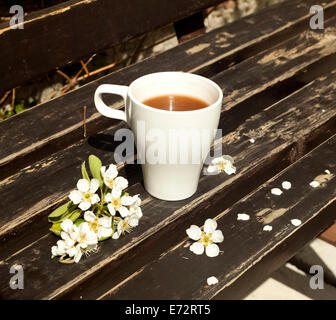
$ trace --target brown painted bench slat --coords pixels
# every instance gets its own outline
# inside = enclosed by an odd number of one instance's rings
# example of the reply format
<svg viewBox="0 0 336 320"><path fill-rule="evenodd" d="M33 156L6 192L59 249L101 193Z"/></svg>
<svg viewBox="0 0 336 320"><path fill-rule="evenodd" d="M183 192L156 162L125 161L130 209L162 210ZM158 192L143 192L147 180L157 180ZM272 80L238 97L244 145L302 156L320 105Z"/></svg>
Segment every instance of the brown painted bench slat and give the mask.
<svg viewBox="0 0 336 320"><path fill-rule="evenodd" d="M336 147L336 46L335 17L336 1L325 1L325 31L308 30L309 6L317 3L309 0L303 4L296 0L286 2L199 37L157 56L102 78L66 95L0 123L0 178L0 275L0 297L6 299L57 299L61 298L108 299L184 298L191 299L226 298L240 298L253 286L290 258L306 243L328 226L335 218L335 179L333 174L322 178L327 179L320 189L312 189L308 183L328 169L333 173L336 169L335 151ZM61 265L55 260L50 259L50 248L58 239L48 231L47 215L58 205L64 202L80 175L80 165L91 154L96 154L106 164L112 161L115 147L114 136L116 129L126 127L123 123L102 118L95 111L92 100L95 88L103 82L128 84L139 75L161 70L180 70L191 71L208 76L220 85L225 97L219 126L223 131L223 138L216 139L215 144L222 144L223 152L234 157L238 169L235 175L202 176L196 194L188 199L176 202L168 202L152 198L143 188L140 165L118 164L120 172L129 179L131 193L139 193L144 202L142 208L144 215L139 226L132 232L116 241L111 240L102 242L100 251L74 265ZM185 231L192 223L201 226L206 218L216 218L226 238L220 247L224 252L217 258L198 257L189 252ZM25 274L25 290L10 290L6 275L13 264L22 264ZM293 188L279 197L270 194L270 188L279 187L284 180L292 181ZM82 108L88 106L88 139L82 137ZM214 275L220 280L218 285L211 287L206 286L206 277ZM249 213L251 218L249 222L237 221L237 213ZM289 223L292 218L302 219L302 225L296 228ZM106 100L115 108L122 107L118 99ZM263 224L272 224L272 232L262 231ZM12 143L3 143L12 135Z"/></svg>
<svg viewBox="0 0 336 320"><path fill-rule="evenodd" d="M106 299L209 299L214 297L223 299L241 299L254 286L271 274L277 266L286 262L313 236L317 236L320 232L334 221L336 217L336 178L334 173L324 174L324 170L328 169L333 173L336 169L334 158L336 151L336 134L334 136L293 165L268 181L255 191L238 202L232 207L221 212L218 210L215 218L218 224L218 228L224 232L224 242L220 245L221 253L218 257L210 258L194 255L189 249L189 245L193 242L186 238L169 251L165 252L155 261L140 269L123 282L115 286L99 298ZM282 181L292 181L292 189L285 191L282 196L275 196L271 194L270 189L281 186ZM217 285L209 287L206 282L207 278L214 275L220 280ZM308 184L313 180L323 181L322 188L314 189ZM237 221L238 213L245 213L250 215L250 221ZM303 223L297 227L291 224L291 219L300 219ZM264 225L271 225L273 229L269 232L263 230ZM196 276L190 278L190 271ZM273 259L268 258L272 255Z"/></svg>
<svg viewBox="0 0 336 320"><path fill-rule="evenodd" d="M104 127L108 127L114 122L97 114L92 98L95 88L102 83L128 84L133 80L142 75L150 72L170 70L179 70L195 72L210 77L227 68L231 63L236 64L270 47L302 32L309 23L309 6L315 3L311 0L304 3L298 0L293 0L270 8L267 15L261 12L243 19L183 44L169 51L102 78L61 97L19 114L1 123L0 130L0 179L10 175L18 170L74 143L83 138L83 107L87 105L87 134L93 134L99 131ZM326 19L332 17L336 9L336 1L327 0L325 14ZM106 101L116 109L121 107L120 100L114 97ZM199 44L207 44L208 46L199 51ZM11 136L11 143L6 143L6 136Z"/></svg>

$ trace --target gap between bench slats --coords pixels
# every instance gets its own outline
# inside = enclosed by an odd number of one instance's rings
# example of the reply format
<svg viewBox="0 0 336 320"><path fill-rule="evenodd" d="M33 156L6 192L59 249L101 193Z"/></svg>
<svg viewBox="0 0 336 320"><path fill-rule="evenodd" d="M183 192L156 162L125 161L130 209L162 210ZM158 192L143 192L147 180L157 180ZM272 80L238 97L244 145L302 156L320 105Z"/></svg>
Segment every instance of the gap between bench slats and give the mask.
<svg viewBox="0 0 336 320"><path fill-rule="evenodd" d="M159 55L125 69L102 78L61 97L10 118L0 124L0 143L2 147L0 151L0 178L7 177L20 169L69 145L83 138L83 107L87 105L87 131L89 135L118 122L97 115L93 102L93 94L97 86L102 83L128 84L134 79L144 74L157 71L172 70L180 70L198 72L210 76L224 69L231 63L239 62L295 34L307 29L309 21L309 6L314 2L310 0L304 4L297 0L284 2L281 7L275 6L268 9L267 20L263 12L250 16L200 37ZM327 1L325 7L325 18L332 17L336 7L336 1ZM115 108L121 108L119 100L115 97L111 97L106 101ZM211 66L215 66L213 71Z"/></svg>
<svg viewBox="0 0 336 320"><path fill-rule="evenodd" d="M332 33L329 26L335 24L336 18L326 22L326 29L325 34L310 32L293 38L279 45L226 70L212 78L224 89L224 109L219 126L223 129L223 135L233 131L249 117L257 113L268 105L272 104L290 94L312 80L321 72L327 73L336 66L335 56L329 54L336 51L336 41L329 37ZM114 132L109 129L105 133L98 135L56 154L52 157L20 171L19 173L0 182L0 190L4 198L0 208L3 213L0 220L0 235L4 235L19 226L31 222L34 217L42 216L54 206L62 201L75 184L78 174L72 174L90 153L97 153L106 162L111 162L113 158L113 151L118 143L113 141ZM141 181L141 172L138 166L121 167L121 173L127 176L131 184ZM16 195L14 191L21 187L28 190L21 197L19 202L15 201ZM320 61L326 57L328 61L321 65ZM125 125L121 123L116 128L120 128ZM36 189L41 191L35 194Z"/></svg>
<svg viewBox="0 0 336 320"><path fill-rule="evenodd" d="M218 257L210 258L193 254L188 248L193 241L187 238L172 249L162 255L155 261L134 273L129 279L115 287L99 298L120 299L208 299L212 297L230 299L242 298L254 285L268 276L278 267L290 258L307 242L311 240L316 236L336 218L336 161L334 155L336 151L336 135L328 140L296 163L263 185L257 190L237 203L231 208L217 214L218 229L222 230L224 235L224 242L219 245L221 252ZM292 181L292 188L279 196L272 195L270 189L281 186L282 181ZM216 276L220 283L213 286L207 286L206 279L211 276ZM238 213L247 213L250 217L250 221L237 221ZM314 189L309 184L313 179L321 181L321 187ZM291 219L300 219L303 223L297 227L291 224ZM265 225L271 225L273 229L269 232L262 231ZM265 264L265 257L280 249ZM331 174L324 173L326 169L330 170ZM242 283L238 282L245 276ZM244 275L248 270L250 275ZM255 271L255 264L259 265Z"/></svg>
<svg viewBox="0 0 336 320"><path fill-rule="evenodd" d="M49 298L62 296L65 292L75 289L76 285L89 278L97 272L101 274L103 267L112 267L118 259L136 247L141 251L140 243L156 234L161 229L172 226L175 220L182 217L190 219L195 223L204 216L204 212L193 215L194 209L202 205L207 205L207 213L214 209L211 205L215 198L225 199L224 195L242 180L246 192L246 184L251 184L256 175L261 172L281 167L284 163L288 165L289 161L282 158L293 153L296 148L291 149L295 143L301 143L299 148L303 153L305 148L315 144L319 138L319 129L328 127L331 121L331 128L335 125L336 114L335 103L335 71L328 79L315 81L289 97L259 113L258 117L252 117L237 128L236 132L223 137L223 143L228 154L233 155L237 161L238 173L230 177L223 175L202 177L196 195L190 199L172 204L158 200L149 202L144 208L144 217L139 226L132 233L117 241L107 241L101 244L101 251L77 265L67 266L67 273L55 262L50 261L50 247L57 239L51 235L44 236L43 241L39 241L2 261L0 269L7 269L9 265L16 263L23 264L25 271L25 276L34 280L35 286L27 284L27 289L19 293L9 289L6 279L0 280L0 293L5 296L14 298L17 294L21 297ZM259 138L254 145L249 142L248 134L258 129L261 129ZM180 233L178 228L181 224L174 224L174 241L178 240ZM38 277L34 276L34 271L38 269ZM40 266L48 264L48 270ZM104 283L114 280L105 278ZM324 96L323 102L319 98L320 94ZM321 108L325 108L325 112L321 112ZM294 101L300 101L299 105ZM230 192L229 198L233 197Z"/></svg>

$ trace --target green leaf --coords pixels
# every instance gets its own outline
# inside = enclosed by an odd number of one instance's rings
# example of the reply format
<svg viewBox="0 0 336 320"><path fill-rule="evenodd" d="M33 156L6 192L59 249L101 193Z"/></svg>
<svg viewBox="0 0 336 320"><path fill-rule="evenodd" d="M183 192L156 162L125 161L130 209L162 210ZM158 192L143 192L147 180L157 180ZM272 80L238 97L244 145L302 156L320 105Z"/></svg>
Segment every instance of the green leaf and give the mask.
<svg viewBox="0 0 336 320"><path fill-rule="evenodd" d="M67 219L69 219L73 222L75 222L80 216L82 212L80 209L78 209L67 213L60 217L57 221L57 223L60 223Z"/></svg>
<svg viewBox="0 0 336 320"><path fill-rule="evenodd" d="M122 190L121 197L124 196L129 196L129 193L124 191L123 192Z"/></svg>
<svg viewBox="0 0 336 320"><path fill-rule="evenodd" d="M16 106L15 104L14 110L16 114L21 112L25 110L25 109L23 104L17 104Z"/></svg>
<svg viewBox="0 0 336 320"><path fill-rule="evenodd" d="M89 181L90 183L90 179L86 169L85 162L85 160L82 164L81 169L83 178Z"/></svg>
<svg viewBox="0 0 336 320"><path fill-rule="evenodd" d="M48 216L48 220L51 222L57 221L58 220L65 214L72 212L76 206L74 205L73 205L72 201L70 201L57 208Z"/></svg>
<svg viewBox="0 0 336 320"><path fill-rule="evenodd" d="M83 219L79 219L75 221L77 222L73 223L77 226L78 226L82 223L86 221Z"/></svg>
<svg viewBox="0 0 336 320"><path fill-rule="evenodd" d="M93 155L90 155L89 158L89 165L91 173L93 177L94 178L99 180L101 187L103 186L103 181L100 170L102 166L101 160L97 157Z"/></svg>
<svg viewBox="0 0 336 320"><path fill-rule="evenodd" d="M57 223L53 224L51 228L49 230L51 231L58 236L61 236L62 229L61 228L61 223Z"/></svg>

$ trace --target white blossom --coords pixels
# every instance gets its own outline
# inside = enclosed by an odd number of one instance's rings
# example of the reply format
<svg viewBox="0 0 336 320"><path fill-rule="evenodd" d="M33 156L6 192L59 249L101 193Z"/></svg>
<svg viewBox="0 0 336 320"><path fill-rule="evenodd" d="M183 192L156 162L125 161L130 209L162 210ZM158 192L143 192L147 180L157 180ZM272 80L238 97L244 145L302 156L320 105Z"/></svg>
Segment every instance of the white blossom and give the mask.
<svg viewBox="0 0 336 320"><path fill-rule="evenodd" d="M210 276L212 277L208 277L207 279L207 283L210 287L210 285L214 285L218 283L218 279L214 276Z"/></svg>
<svg viewBox="0 0 336 320"><path fill-rule="evenodd" d="M279 196L280 195L283 193L281 189L277 188L272 188L271 191L272 194L275 195Z"/></svg>
<svg viewBox="0 0 336 320"><path fill-rule="evenodd" d="M272 231L272 226L268 225L266 225L263 227L263 231L269 231L267 232Z"/></svg>
<svg viewBox="0 0 336 320"><path fill-rule="evenodd" d="M113 239L117 239L123 234L131 232L134 227L138 226L139 222L139 219L137 215L136 214L132 214L128 216L127 216L123 219L122 219L118 222L117 227L115 231L112 236Z"/></svg>
<svg viewBox="0 0 336 320"><path fill-rule="evenodd" d="M297 226L298 226L302 223L301 220L297 219L292 219L291 221L292 225Z"/></svg>
<svg viewBox="0 0 336 320"><path fill-rule="evenodd" d="M314 180L315 181L310 182L310 186L314 188L316 188L320 186L320 183L319 182Z"/></svg>
<svg viewBox="0 0 336 320"><path fill-rule="evenodd" d="M214 243L219 243L223 242L224 238L221 230L217 230L217 222L211 219L207 219L204 224L203 232L199 227L195 225L191 225L186 231L187 235L193 240L197 241L190 246L190 250L197 255L201 255L205 251L207 256L212 257L218 256L219 252L219 246Z"/></svg>
<svg viewBox="0 0 336 320"><path fill-rule="evenodd" d="M124 189L128 187L128 180L122 177L118 177L118 171L116 165L112 164L111 164L107 170L105 166L101 166L101 174L103 178L104 182L105 185L110 189L124 190Z"/></svg>
<svg viewBox="0 0 336 320"><path fill-rule="evenodd" d="M113 231L111 226L112 224L112 217L102 216L104 217L99 218L92 212L87 210L84 214L84 218L85 220L89 225L92 231L94 231L97 235L98 239L110 237L111 236Z"/></svg>
<svg viewBox="0 0 336 320"><path fill-rule="evenodd" d="M244 213L239 213L241 214L237 214L237 220L241 220L246 221L250 219L250 216Z"/></svg>
<svg viewBox="0 0 336 320"><path fill-rule="evenodd" d="M237 167L233 166L234 160L231 156L227 155L223 155L223 156L213 159L207 169L208 173L219 173L223 171L227 173L228 175L235 174L236 172L236 168Z"/></svg>
<svg viewBox="0 0 336 320"><path fill-rule="evenodd" d="M291 189L291 185L292 186L290 182L287 181L283 181L285 182L282 182L282 188L286 190L287 190Z"/></svg>
<svg viewBox="0 0 336 320"><path fill-rule="evenodd" d="M100 185L99 181L97 179L93 179L89 182L88 180L84 179L80 179L77 184L77 190L75 190L71 191L69 197L71 201L75 204L79 204L79 208L84 211L89 209L92 205L98 202L99 202L100 198L99 197L95 192L99 189Z"/></svg>

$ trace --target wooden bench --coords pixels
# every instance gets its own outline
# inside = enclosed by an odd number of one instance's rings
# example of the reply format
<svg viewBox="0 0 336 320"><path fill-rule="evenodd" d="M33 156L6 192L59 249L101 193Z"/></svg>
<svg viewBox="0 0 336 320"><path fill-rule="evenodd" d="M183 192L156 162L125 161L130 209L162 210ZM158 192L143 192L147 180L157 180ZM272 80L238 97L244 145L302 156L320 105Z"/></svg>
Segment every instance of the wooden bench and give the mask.
<svg viewBox="0 0 336 320"><path fill-rule="evenodd" d="M335 22L336 0L324 0L325 30L310 30L309 25L309 9L316 1L289 0L183 43L168 51L94 81L66 95L19 114L0 123L0 239L1 243L0 258L0 297L6 299L223 299L242 298L251 289L294 255L298 250L332 224L336 217L335 203L336 141L336 35ZM236 175L202 176L196 194L187 200L168 202L152 198L143 188L141 169L138 165L118 164L120 174L127 177L130 183L129 193L139 193L143 201L142 210L144 215L137 229L116 241L105 241L100 244L101 250L76 264L62 265L50 259L50 248L58 240L49 230L47 215L66 200L79 177L81 163L91 154L99 156L104 163L110 163L115 149L114 134L124 123L104 118L97 113L93 103L93 94L98 85L105 83L128 84L139 76L153 72L167 70L181 70L206 76L218 83L225 95L219 127L223 130L223 137L216 140L214 144L223 144L223 152L234 157L237 168ZM184 231L192 224L202 225L207 218L215 218L226 239L219 247L223 252L216 258L195 255L189 251L190 242ZM51 70L55 64L48 61L37 69L32 66L30 74L8 74L9 65L0 62L0 68L5 71L1 83L3 88L17 85L15 78L29 78ZM9 286L9 268L15 264L24 266L25 290L12 290ZM279 187L284 180L292 182L292 188L279 197L270 194L271 188ZM64 11L78 10L76 26L80 18L95 19L79 5ZM83 106L87 106L87 138L83 137ZM122 108L122 101L113 97L105 100L114 108ZM73 46L78 58L90 53L87 48ZM28 31L36 35L38 19L27 24ZM219 283L210 287L205 283L208 276L218 277ZM308 184L315 179L323 179L321 187L314 189ZM250 221L237 221L237 213L250 214ZM49 15L45 25L50 26L59 15ZM303 223L296 227L291 224L291 219L300 219ZM123 1L123 12L130 9L130 1ZM57 55L68 55L67 49L58 48ZM262 231L265 224L272 224L272 232ZM148 25L142 29L133 28L132 33L148 31ZM119 25L125 28L124 38L131 33L125 23ZM105 26L101 23L96 26L106 35ZM9 34L5 39L18 46ZM181 2L170 1L177 9ZM156 27L169 21L160 19ZM189 12L184 11L178 18L185 17ZM151 1L147 1L149 8L156 5ZM0 50L7 46L0 40ZM89 50L96 50L96 42ZM108 3L102 0L91 3ZM323 173L327 168L332 174Z"/></svg>

